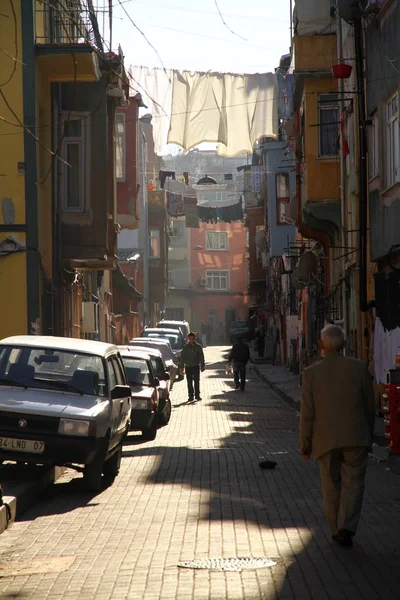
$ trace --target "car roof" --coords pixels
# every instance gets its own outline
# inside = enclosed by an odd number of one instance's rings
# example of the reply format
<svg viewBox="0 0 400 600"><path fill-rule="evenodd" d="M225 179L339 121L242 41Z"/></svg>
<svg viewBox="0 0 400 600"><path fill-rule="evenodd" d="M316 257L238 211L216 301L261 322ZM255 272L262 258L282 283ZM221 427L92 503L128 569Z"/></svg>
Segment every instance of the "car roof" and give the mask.
<svg viewBox="0 0 400 600"><path fill-rule="evenodd" d="M157 327L155 328L147 328L143 331L158 333L156 334L163 333L177 335L177 331L176 329L162 328Z"/></svg>
<svg viewBox="0 0 400 600"><path fill-rule="evenodd" d="M135 338L130 341L129 344L140 344L147 345L147 343L156 343L161 345L170 346L170 343L168 339L153 338L147 337L138 337L140 338Z"/></svg>
<svg viewBox="0 0 400 600"><path fill-rule="evenodd" d="M162 353L158 350L154 348L149 347L141 346L135 344L131 346L119 346L119 349L122 356L126 353L126 355L140 353L146 354L150 357L154 356L162 359Z"/></svg>
<svg viewBox="0 0 400 600"><path fill-rule="evenodd" d="M19 336L11 336L0 340L0 345L7 345L12 346L40 348L56 350L62 350L72 352L89 354L103 357L111 353L115 353L119 350L115 345L97 341L65 337L49 336L21 335Z"/></svg>
<svg viewBox="0 0 400 600"><path fill-rule="evenodd" d="M151 359L150 355L149 351L148 353L145 349L136 349L136 347L118 346L118 348L122 357L138 358L141 359L149 360Z"/></svg>
<svg viewBox="0 0 400 600"><path fill-rule="evenodd" d="M163 320L159 321L159 324L166 323L170 323L178 325L188 325L188 322L186 321L181 321L166 319L161 319Z"/></svg>

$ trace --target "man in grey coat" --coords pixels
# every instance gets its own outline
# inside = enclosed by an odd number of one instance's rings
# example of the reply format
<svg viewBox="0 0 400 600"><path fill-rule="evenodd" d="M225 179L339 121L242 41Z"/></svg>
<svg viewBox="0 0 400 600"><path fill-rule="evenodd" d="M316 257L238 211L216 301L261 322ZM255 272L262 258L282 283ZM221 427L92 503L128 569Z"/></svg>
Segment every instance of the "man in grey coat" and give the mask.
<svg viewBox="0 0 400 600"><path fill-rule="evenodd" d="M329 325L322 330L320 344L323 360L306 369L303 374L303 384L300 419L300 441L302 457L309 461L311 454L319 462L325 513L333 540L343 546L352 546L352 538L356 532L361 512L365 477L368 460L368 452L372 445L373 428L375 416L373 387L367 364L361 361L341 355L345 343L344 332L339 326Z"/></svg>
<svg viewBox="0 0 400 600"><path fill-rule="evenodd" d="M193 331L188 334L188 343L183 348L179 362L180 372L183 376L186 370L186 375L188 391L189 396L188 401L191 402L195 399L199 402L201 400L200 393L200 370L202 373L205 369L205 360L202 346L196 342L196 335Z"/></svg>

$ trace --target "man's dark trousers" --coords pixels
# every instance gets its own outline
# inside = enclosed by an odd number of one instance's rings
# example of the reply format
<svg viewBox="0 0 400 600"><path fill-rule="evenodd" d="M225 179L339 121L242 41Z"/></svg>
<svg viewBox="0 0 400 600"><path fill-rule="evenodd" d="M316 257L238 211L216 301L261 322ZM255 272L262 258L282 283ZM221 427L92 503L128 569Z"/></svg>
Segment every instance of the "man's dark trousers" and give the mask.
<svg viewBox="0 0 400 600"><path fill-rule="evenodd" d="M245 390L246 374L246 363L244 362L240 362L234 361L233 368L235 387L239 388L240 385L241 390Z"/></svg>
<svg viewBox="0 0 400 600"><path fill-rule="evenodd" d="M200 397L200 365L194 366L186 366L186 374L187 384L188 390L189 400L193 400L194 398L199 399ZM193 388L193 383L194 385L194 391Z"/></svg>

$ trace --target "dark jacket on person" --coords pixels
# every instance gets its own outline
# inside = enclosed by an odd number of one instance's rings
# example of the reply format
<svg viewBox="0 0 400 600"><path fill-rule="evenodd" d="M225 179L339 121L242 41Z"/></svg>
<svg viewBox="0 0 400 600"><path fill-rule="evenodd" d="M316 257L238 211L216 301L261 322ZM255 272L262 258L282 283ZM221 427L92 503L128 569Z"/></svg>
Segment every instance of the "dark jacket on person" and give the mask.
<svg viewBox="0 0 400 600"><path fill-rule="evenodd" d="M238 341L240 342L235 343L232 348L229 355L229 361L245 363L246 365L250 358L250 354L249 347L242 341Z"/></svg>
<svg viewBox="0 0 400 600"><path fill-rule="evenodd" d="M205 366L205 362L203 350L200 344L196 342L192 343L194 344L188 343L183 347L183 349L180 357L179 366L182 370L185 366L188 367L200 366L203 370Z"/></svg>

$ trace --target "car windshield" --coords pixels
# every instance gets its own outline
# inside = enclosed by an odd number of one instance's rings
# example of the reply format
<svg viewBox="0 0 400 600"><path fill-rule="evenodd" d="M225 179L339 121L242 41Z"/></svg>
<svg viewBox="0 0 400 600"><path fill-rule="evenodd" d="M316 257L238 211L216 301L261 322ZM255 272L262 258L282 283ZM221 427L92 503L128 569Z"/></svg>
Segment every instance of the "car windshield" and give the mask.
<svg viewBox="0 0 400 600"><path fill-rule="evenodd" d="M167 339L170 343L172 347L174 350L178 350L182 348L181 336L177 334L176 335L172 334L160 333L161 334L150 332L146 334L149 338L154 339Z"/></svg>
<svg viewBox="0 0 400 600"><path fill-rule="evenodd" d="M73 352L48 348L0 346L0 385L15 384L35 388L49 388L104 397L107 393L103 362L101 357Z"/></svg>
<svg viewBox="0 0 400 600"><path fill-rule="evenodd" d="M151 386L151 376L147 362L145 359L122 357L129 385L140 385Z"/></svg>

